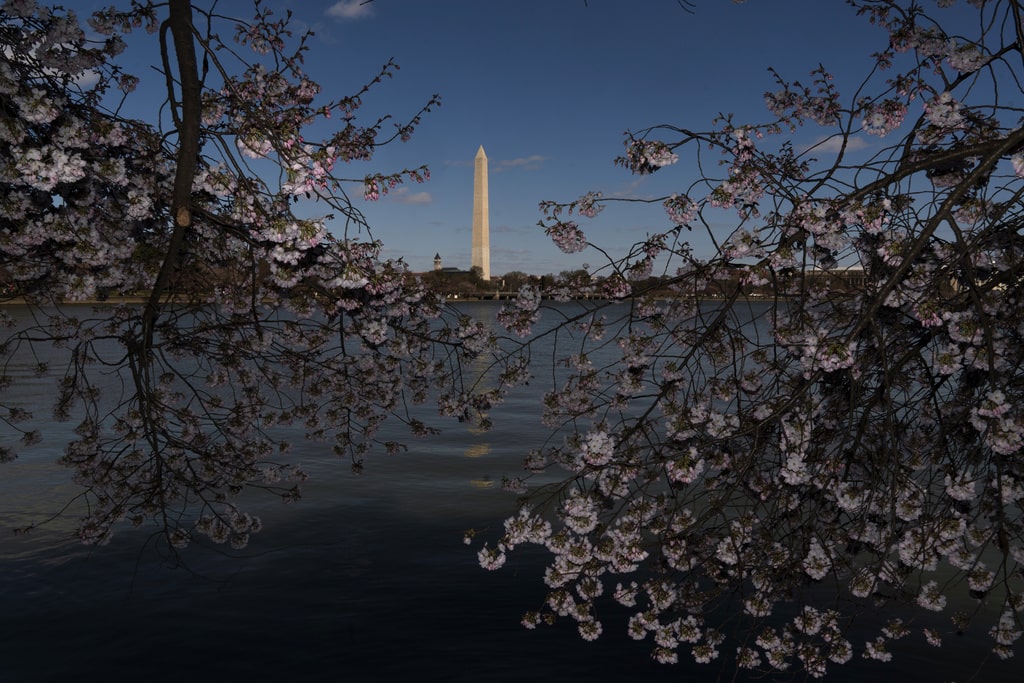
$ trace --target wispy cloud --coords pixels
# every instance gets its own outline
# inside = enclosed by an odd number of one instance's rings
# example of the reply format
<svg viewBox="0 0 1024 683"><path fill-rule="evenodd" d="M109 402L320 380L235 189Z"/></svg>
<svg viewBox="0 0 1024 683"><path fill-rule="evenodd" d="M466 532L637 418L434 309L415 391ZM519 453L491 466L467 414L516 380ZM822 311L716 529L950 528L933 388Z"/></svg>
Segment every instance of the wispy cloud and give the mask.
<svg viewBox="0 0 1024 683"><path fill-rule="evenodd" d="M641 188L649 183L650 175L643 175L637 176L624 185L620 185L619 188L610 192L604 192L605 197L614 197L630 199L653 199L655 195L653 195L649 192L640 192Z"/></svg>
<svg viewBox="0 0 1024 683"><path fill-rule="evenodd" d="M325 13L328 16L343 21L349 21L363 19L372 16L371 3L367 0L340 0L328 8Z"/></svg>
<svg viewBox="0 0 1024 683"><path fill-rule="evenodd" d="M33 63L26 61L26 59L35 59L37 50L34 46L28 55L17 53L10 47L5 45L0 51L1 55L8 61L19 63L23 66L29 66L44 76L59 78L64 75L63 71L47 67L40 68ZM74 79L74 83L82 89L88 89L100 81L101 73L93 69L88 69L79 73ZM60 45L69 50L73 49L71 45L64 43Z"/></svg>
<svg viewBox="0 0 1024 683"><path fill-rule="evenodd" d="M396 201L403 204L412 205L427 205L433 203L433 196L428 192L424 191L412 193L408 188L400 187L390 193L390 196Z"/></svg>
<svg viewBox="0 0 1024 683"><path fill-rule="evenodd" d="M802 152L807 151L826 153L837 153L842 149L844 141L844 137L840 135L834 135L811 144L801 145L797 146L797 149ZM846 145L846 152L857 151L868 147L869 143L861 136L851 136L845 139Z"/></svg>
<svg viewBox="0 0 1024 683"><path fill-rule="evenodd" d="M100 81L100 74L98 71L90 69L82 72L74 80L75 84L84 89L88 89Z"/></svg>
<svg viewBox="0 0 1024 683"><path fill-rule="evenodd" d="M499 160L489 159L489 170L492 172L500 172L504 170L515 168L521 168L525 170L535 170L541 167L548 158L542 155L536 154L529 156L503 160ZM463 159L459 160L449 160L444 162L445 166L458 167L472 167L475 163L475 159Z"/></svg>
<svg viewBox="0 0 1024 683"><path fill-rule="evenodd" d="M547 158L541 155L531 155L526 157L522 157L498 161L493 170L496 172L512 168L521 168L525 170L535 170L540 167Z"/></svg>
<svg viewBox="0 0 1024 683"><path fill-rule="evenodd" d="M528 235L537 231L536 226L511 226L504 224L491 226L489 231L493 234L511 234L518 235L523 234Z"/></svg>

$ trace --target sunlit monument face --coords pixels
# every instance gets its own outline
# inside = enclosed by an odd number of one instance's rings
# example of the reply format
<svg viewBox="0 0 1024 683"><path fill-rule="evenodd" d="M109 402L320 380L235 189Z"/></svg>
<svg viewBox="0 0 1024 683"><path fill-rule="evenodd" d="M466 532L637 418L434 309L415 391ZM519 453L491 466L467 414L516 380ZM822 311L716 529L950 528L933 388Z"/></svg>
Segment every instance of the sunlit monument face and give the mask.
<svg viewBox="0 0 1024 683"><path fill-rule="evenodd" d="M486 155L481 145L475 158L474 193L472 237L472 268L478 268L482 278L486 281L490 279L489 220L488 185L488 164Z"/></svg>

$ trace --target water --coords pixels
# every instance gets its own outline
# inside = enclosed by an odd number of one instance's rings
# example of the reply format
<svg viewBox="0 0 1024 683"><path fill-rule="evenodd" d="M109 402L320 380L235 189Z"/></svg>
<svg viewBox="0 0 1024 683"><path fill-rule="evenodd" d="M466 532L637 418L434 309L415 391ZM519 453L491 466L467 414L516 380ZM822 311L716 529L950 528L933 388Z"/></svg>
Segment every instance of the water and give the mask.
<svg viewBox="0 0 1024 683"><path fill-rule="evenodd" d="M671 668L649 660L650 642L634 642L624 635L624 619L605 613L605 634L595 643L582 642L569 622L528 632L518 624L523 611L541 606L543 556L514 553L504 569L491 573L477 567L475 551L461 542L465 529L497 528L515 508L515 498L499 489L502 474L518 473L526 449L539 444L547 433L535 419L541 387L537 384L494 412L495 430L484 435L454 423L440 437L412 443L408 454L370 457L362 477L351 474L347 461L334 459L327 447L306 443L296 450L312 476L298 505L256 502L266 527L243 552L224 554L220 548L190 548L182 568L160 557L144 531L122 531L107 548L86 548L68 539L73 523L61 521L16 538L10 530L53 511L74 492L63 469L52 464L67 432L50 431L43 442L0 470L0 681L319 681L523 681L644 681L713 680L719 671L687 662ZM859 660L833 670L832 680L860 681L871 675L901 681L968 680L987 641L985 633L972 633L940 651L921 643L904 643L891 664ZM977 681L1017 681L1020 669L1013 663L996 661L983 668ZM42 404L53 385L39 377L16 395L25 405Z"/></svg>

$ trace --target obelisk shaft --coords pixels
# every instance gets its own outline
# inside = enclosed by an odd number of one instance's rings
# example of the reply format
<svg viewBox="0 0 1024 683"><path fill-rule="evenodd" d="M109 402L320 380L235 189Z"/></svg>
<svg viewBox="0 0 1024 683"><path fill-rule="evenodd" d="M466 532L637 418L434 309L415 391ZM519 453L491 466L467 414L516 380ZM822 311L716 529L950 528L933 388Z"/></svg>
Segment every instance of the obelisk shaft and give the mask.
<svg viewBox="0 0 1024 683"><path fill-rule="evenodd" d="M482 145L475 158L474 196L473 209L472 242L472 267L478 268L481 276L485 281L490 279L489 219L488 184L488 162Z"/></svg>

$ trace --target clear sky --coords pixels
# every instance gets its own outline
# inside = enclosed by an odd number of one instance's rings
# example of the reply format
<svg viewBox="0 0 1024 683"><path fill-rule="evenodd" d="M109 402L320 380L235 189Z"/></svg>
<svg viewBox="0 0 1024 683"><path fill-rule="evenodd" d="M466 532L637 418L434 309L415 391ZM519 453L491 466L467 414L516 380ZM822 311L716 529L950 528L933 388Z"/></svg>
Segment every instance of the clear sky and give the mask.
<svg viewBox="0 0 1024 683"><path fill-rule="evenodd" d="M611 163L622 150L623 133L663 122L705 131L718 112L733 112L742 120L765 120L763 92L777 89L766 67L773 66L788 78L805 79L820 62L835 74L838 86L851 93L873 65L869 54L884 47L887 38L840 0L696 0L693 14L673 0L380 0L364 5L358 0L265 0L266 7L292 8L298 26L315 30L306 67L332 97L353 93L391 57L402 67L396 77L379 85L365 100L365 121L387 112L401 119L415 112L435 91L442 96L442 106L426 116L411 141L383 148L372 163L352 166L350 177L429 164L433 178L424 185L409 185L375 203L366 203L358 190L352 193L389 258L403 257L413 270L429 270L436 251L446 266L470 267L474 155L482 144L490 160L491 273L497 275L514 270L543 274L602 262L592 251L566 256L537 227L540 200L570 201L590 190L637 200L686 190L695 168L685 154L677 165L642 179ZM580 222L591 242L619 251L650 233L671 227L660 205L625 204ZM250 16L248 0L221 0L222 13ZM796 132L795 143L813 143L822 130L810 128ZM64 4L84 10L110 1L77 0ZM698 256L707 243L694 235ZM137 75L153 78L152 72L136 69ZM129 40L152 39L141 32Z"/></svg>

